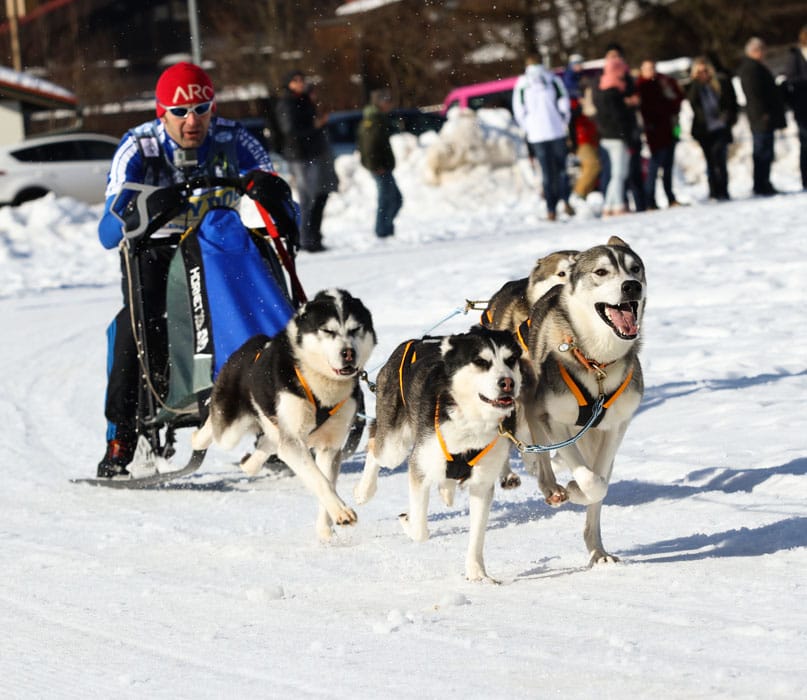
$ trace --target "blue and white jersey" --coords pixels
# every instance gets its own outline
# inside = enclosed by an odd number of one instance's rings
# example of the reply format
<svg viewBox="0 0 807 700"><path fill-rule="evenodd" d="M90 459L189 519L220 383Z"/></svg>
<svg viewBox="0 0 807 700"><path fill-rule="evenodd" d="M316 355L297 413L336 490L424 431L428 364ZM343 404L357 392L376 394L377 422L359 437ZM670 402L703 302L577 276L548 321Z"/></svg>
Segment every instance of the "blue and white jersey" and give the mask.
<svg viewBox="0 0 807 700"><path fill-rule="evenodd" d="M162 122L158 119L139 125L125 134L113 158L105 192L105 209L99 225L99 237L105 248L115 248L123 238L123 224L111 211L114 200L128 182L159 186L168 186L183 182L186 178L204 175L215 177L235 177L257 169L274 173L274 167L270 157L259 141L237 122L214 116L211 121L207 136L196 152L198 165L186 173L174 164L174 155L180 148L168 135ZM190 200L184 213L165 226L167 230L176 229L185 230L196 222L212 206L237 208L240 195L232 189L219 187L209 190L199 190ZM122 212L129 198L121 197L116 206L118 213Z"/></svg>

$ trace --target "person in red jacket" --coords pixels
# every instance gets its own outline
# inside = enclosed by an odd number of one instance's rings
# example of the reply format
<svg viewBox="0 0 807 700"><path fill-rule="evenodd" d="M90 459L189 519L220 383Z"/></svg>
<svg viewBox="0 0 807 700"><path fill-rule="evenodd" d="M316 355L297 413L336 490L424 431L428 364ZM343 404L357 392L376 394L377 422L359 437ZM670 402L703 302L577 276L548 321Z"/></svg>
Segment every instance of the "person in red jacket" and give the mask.
<svg viewBox="0 0 807 700"><path fill-rule="evenodd" d="M578 98L571 99L572 119L570 132L574 140L575 154L580 164L580 171L575 183L573 190L574 195L584 200L590 192L596 189L598 177L601 170L601 165L598 153L599 139L596 123L585 112Z"/></svg>
<svg viewBox="0 0 807 700"><path fill-rule="evenodd" d="M672 174L675 148L677 141L678 116L684 95L676 80L670 77L657 72L655 62L651 60L646 60L641 64L637 87L640 98L640 110L643 122L645 135L651 156L645 181L645 192L648 209L657 209L655 195L658 170L662 170L662 184L670 207L678 204L672 189Z"/></svg>

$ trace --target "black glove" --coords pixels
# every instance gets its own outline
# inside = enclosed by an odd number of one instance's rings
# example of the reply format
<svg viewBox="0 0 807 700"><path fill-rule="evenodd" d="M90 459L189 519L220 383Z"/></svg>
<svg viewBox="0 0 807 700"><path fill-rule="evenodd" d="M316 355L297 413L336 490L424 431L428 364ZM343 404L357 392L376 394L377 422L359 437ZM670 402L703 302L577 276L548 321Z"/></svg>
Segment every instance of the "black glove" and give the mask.
<svg viewBox="0 0 807 700"><path fill-rule="evenodd" d="M291 190L287 182L276 174L256 169L245 176L245 188L248 195L262 206L271 216L281 236L291 242L295 249L299 246L299 208L293 200Z"/></svg>
<svg viewBox="0 0 807 700"><path fill-rule="evenodd" d="M185 198L178 187L165 187L146 194L138 191L129 201L122 214L124 232L129 234L127 238L132 238L131 232L140 229L141 233L135 238L139 238L147 232L155 230L181 213L185 206ZM141 197L147 197L145 204L146 221L141 221L140 210L137 205Z"/></svg>

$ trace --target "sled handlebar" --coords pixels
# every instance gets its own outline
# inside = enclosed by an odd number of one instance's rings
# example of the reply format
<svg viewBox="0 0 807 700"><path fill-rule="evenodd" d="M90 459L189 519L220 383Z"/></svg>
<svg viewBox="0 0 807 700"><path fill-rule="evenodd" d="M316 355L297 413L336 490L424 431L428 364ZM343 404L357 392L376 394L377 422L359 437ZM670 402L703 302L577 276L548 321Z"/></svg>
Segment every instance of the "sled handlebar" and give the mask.
<svg viewBox="0 0 807 700"><path fill-rule="evenodd" d="M132 182L125 182L112 204L111 211L122 223L124 238L131 241L147 238L180 212L191 196L198 190L219 187L226 187L234 189L242 195L247 193L247 187L253 175L249 173L241 177L216 177L204 176L191 178L184 182L162 187ZM118 204L122 197L129 197L128 201L123 207L123 214L119 213Z"/></svg>

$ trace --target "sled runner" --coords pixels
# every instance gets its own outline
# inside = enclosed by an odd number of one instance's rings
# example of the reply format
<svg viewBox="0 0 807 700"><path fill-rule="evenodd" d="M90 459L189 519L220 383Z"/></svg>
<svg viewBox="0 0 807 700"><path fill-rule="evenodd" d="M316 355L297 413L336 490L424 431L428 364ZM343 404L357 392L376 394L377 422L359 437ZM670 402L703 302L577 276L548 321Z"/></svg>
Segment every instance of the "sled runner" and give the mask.
<svg viewBox="0 0 807 700"><path fill-rule="evenodd" d="M138 444L128 478L77 478L71 481L114 488L148 488L195 472L202 464L206 451L192 451L183 467L173 466L169 460L176 455L177 429L198 427L207 418L207 405L214 380L229 355L255 334L274 336L285 328L296 307L306 300L295 271L293 254L297 233L288 185L279 177L261 172L259 183L253 174L240 178L197 178L165 189L129 182L119 195L128 199L124 216L125 229L122 252L140 372L137 418ZM170 255L166 293L165 328L155 333L141 294L141 259L158 250ZM247 229L234 207L242 194L254 194L259 188L268 211L256 202L267 229ZM189 207L199 207L198 223L186 232L166 234L165 224Z"/></svg>

